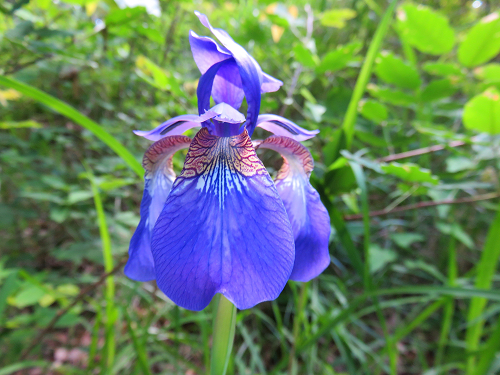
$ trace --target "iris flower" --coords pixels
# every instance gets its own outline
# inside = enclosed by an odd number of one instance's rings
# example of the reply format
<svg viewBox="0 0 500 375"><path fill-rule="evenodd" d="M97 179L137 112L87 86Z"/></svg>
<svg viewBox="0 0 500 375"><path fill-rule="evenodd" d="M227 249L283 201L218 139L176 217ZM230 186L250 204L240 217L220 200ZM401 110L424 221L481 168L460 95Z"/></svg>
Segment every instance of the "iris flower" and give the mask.
<svg viewBox="0 0 500 375"><path fill-rule="evenodd" d="M256 61L222 29L213 28L205 15L195 12L199 19L219 41L190 32L190 44L194 59L202 75L197 90L199 115L179 115L149 132L139 131L134 132L154 142L144 154L145 186L140 212L142 218L131 240L125 273L129 278L140 281L156 280L158 287L177 305L192 310L203 310L217 293L221 293L240 309L250 308L261 302L277 298L288 280L308 281L321 273L329 264L328 242L330 233L329 216L316 191L309 182L313 161L310 152L299 142L313 137L319 131L308 131L279 116L268 114L259 116L261 94L278 90L282 82L264 73ZM282 155L283 163L274 182L255 152L257 148L274 150ZM188 147L183 169L177 178L172 166L174 152ZM275 134L264 140L250 140L256 125ZM181 134L192 127L202 127L192 139ZM247 105L246 116L239 112L244 98ZM210 97L217 104L210 109Z"/></svg>

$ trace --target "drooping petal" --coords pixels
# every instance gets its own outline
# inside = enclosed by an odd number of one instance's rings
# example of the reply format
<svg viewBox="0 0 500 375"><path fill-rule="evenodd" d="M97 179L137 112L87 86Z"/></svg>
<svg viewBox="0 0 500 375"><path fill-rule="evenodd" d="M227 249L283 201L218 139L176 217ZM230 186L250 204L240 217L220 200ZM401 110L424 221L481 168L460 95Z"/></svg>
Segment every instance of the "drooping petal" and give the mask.
<svg viewBox="0 0 500 375"><path fill-rule="evenodd" d="M129 278L139 281L147 281L155 279L155 273L153 259L150 246L152 230L167 198L169 194L176 176L172 166L172 158L175 152L183 148L187 148L191 142L191 138L180 135L175 136L168 136L152 144L146 152L143 159L143 166L146 170L145 177L145 187L141 204L140 212L141 218L138 226L131 240L129 248L129 259L125 267L124 272Z"/></svg>
<svg viewBox="0 0 500 375"><path fill-rule="evenodd" d="M263 81L261 87L261 93L273 92L278 91L283 84L283 82L263 72Z"/></svg>
<svg viewBox="0 0 500 375"><path fill-rule="evenodd" d="M200 310L206 307L216 293L222 293L240 309L249 308L260 302L275 299L283 289L293 267L294 255L293 233L283 204L269 175L257 156L246 131L239 135L231 137L219 137L210 135L204 127L195 137L188 151L184 168L175 183L153 231L152 250L156 267L157 283L160 289L178 305L191 310Z"/></svg>
<svg viewBox="0 0 500 375"><path fill-rule="evenodd" d="M155 142L167 136L179 135L188 130L192 128L201 126L201 122L198 115L189 115L181 115L173 118L163 123L154 129L150 131L145 131L135 130L134 133L139 136L143 137L147 139Z"/></svg>
<svg viewBox="0 0 500 375"><path fill-rule="evenodd" d="M297 141L303 141L312 138L319 133L319 130L312 130L312 131L302 128L291 121L287 119L277 115L269 114L258 115L257 126L262 128L274 134L291 138Z"/></svg>
<svg viewBox="0 0 500 375"><path fill-rule="evenodd" d="M330 261L328 246L330 231L330 221L328 213L321 201L319 195L309 182L309 176L313 169L313 160L309 151L298 142L290 138L278 136L271 136L259 144L258 148L266 148L279 152L283 157L284 161L275 181L276 187L286 208L289 219L292 225L295 241L295 263L290 279L298 281L308 281L317 276L329 265Z"/></svg>
<svg viewBox="0 0 500 375"><path fill-rule="evenodd" d="M189 38L192 53L195 61L201 73L204 74L210 67L216 63L232 57L231 53L221 46L211 38L203 36L199 36L192 31L190 31Z"/></svg>
<svg viewBox="0 0 500 375"><path fill-rule="evenodd" d="M260 109L261 97L261 86L263 83L263 72L258 64L241 45L237 44L229 35L226 31L211 26L206 16L198 12L195 12L202 24L209 29L232 55L235 60L239 70L243 89L247 103L247 115L246 128L250 136L251 136L256 125L258 114Z"/></svg>

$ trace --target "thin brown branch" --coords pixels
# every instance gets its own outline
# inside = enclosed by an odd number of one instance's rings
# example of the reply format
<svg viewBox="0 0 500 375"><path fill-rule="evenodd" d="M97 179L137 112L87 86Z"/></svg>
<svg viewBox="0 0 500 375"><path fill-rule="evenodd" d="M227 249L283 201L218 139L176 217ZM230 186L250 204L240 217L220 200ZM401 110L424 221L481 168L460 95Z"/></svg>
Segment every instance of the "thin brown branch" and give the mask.
<svg viewBox="0 0 500 375"><path fill-rule="evenodd" d="M390 210L382 210L368 212L370 217L381 216L394 213L402 212L410 210L418 209L442 205L460 204L471 203L484 200L494 199L500 197L500 193L487 193L489 194L484 194L465 198L461 198L452 200L432 201L427 201L421 202L414 204L403 206L396 207ZM357 214L353 215L348 215L343 218L347 221L359 220L363 218L363 214Z"/></svg>
<svg viewBox="0 0 500 375"><path fill-rule="evenodd" d="M378 159L378 161L383 162L388 162L420 155L438 151L442 150L449 147L453 148L454 147L464 146L467 143L463 141L453 141L445 145L437 145L426 147L405 152L391 155Z"/></svg>
<svg viewBox="0 0 500 375"><path fill-rule="evenodd" d="M29 354L37 345L41 343L42 338L51 330L52 330L61 317L71 310L74 306L83 299L93 290L103 283L110 276L111 276L121 269L125 264L128 258L124 258L109 272L104 274L95 282L82 289L78 295L75 298L68 306L63 309L59 310L53 318L43 330L39 332L39 333L27 348L22 352L20 360L25 360Z"/></svg>

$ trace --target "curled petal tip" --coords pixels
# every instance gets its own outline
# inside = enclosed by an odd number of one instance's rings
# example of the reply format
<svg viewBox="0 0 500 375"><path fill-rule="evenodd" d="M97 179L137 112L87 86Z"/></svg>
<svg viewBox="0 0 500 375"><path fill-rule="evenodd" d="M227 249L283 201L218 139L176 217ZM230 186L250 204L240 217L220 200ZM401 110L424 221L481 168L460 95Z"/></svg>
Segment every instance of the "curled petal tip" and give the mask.
<svg viewBox="0 0 500 375"><path fill-rule="evenodd" d="M280 116L271 114L265 114L259 116L257 122L257 126L262 128L276 135L283 136L291 138L296 141L304 141L314 137L319 133L319 129L313 130L308 130L301 127L289 120Z"/></svg>

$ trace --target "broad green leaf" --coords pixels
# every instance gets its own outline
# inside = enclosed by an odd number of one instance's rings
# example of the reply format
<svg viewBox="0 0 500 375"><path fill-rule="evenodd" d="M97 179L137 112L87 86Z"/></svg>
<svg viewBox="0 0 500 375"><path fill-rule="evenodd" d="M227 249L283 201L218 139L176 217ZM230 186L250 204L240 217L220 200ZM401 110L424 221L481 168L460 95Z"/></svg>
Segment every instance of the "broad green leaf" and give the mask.
<svg viewBox="0 0 500 375"><path fill-rule="evenodd" d="M466 128L482 132L486 132L492 134L496 134L500 133L500 92L493 88L491 88L481 94L474 97L468 102L466 104L464 108L463 121Z"/></svg>
<svg viewBox="0 0 500 375"><path fill-rule="evenodd" d="M324 12L321 16L321 25L331 27L341 28L345 27L347 21L354 18L358 14L354 10L346 8L341 9L335 9Z"/></svg>
<svg viewBox="0 0 500 375"><path fill-rule="evenodd" d="M417 242L421 242L425 240L425 238L422 234L416 233L395 233L390 236L390 237L394 242L395 243L399 246L406 249L409 249L412 244Z"/></svg>
<svg viewBox="0 0 500 375"><path fill-rule="evenodd" d="M428 7L421 5L416 5L408 3L400 7L397 12L398 23L398 27L405 41L420 51L428 54L437 55L443 54L451 51L455 42L455 35L453 30L450 26L447 18Z"/></svg>
<svg viewBox="0 0 500 375"><path fill-rule="evenodd" d="M171 91L179 96L185 96L180 88L179 84L175 78L168 72L161 68L149 59L143 55L139 55L136 60L136 72L140 77L153 86L161 90L167 91Z"/></svg>
<svg viewBox="0 0 500 375"><path fill-rule="evenodd" d="M485 17L481 20L469 30L466 37L461 43L458 49L458 59L461 64L467 67L473 67L479 65L488 61L497 55L500 51L500 20L499 13L495 12Z"/></svg>
<svg viewBox="0 0 500 375"><path fill-rule="evenodd" d="M451 235L470 249L474 249L474 243L472 239L462 228L458 223L448 224L449 223L436 222L436 228L443 233L447 235Z"/></svg>
<svg viewBox="0 0 500 375"><path fill-rule="evenodd" d="M35 304L46 294L44 290L37 286L33 285L29 285L24 289L14 296L8 298L8 303L19 308L24 308L22 307L30 306Z"/></svg>
<svg viewBox="0 0 500 375"><path fill-rule="evenodd" d="M367 87L367 91L374 97L384 102L395 105L404 106L409 106L413 104L415 99L414 96L408 94L398 90L392 90L388 88L378 86L370 83Z"/></svg>
<svg viewBox="0 0 500 375"><path fill-rule="evenodd" d="M105 17L105 22L108 27L111 26L116 25L120 26L124 24L132 21L144 14L146 14L146 8L141 6L136 6L138 7L130 8L129 7L122 9L114 9Z"/></svg>
<svg viewBox="0 0 500 375"><path fill-rule="evenodd" d="M453 84L451 80L447 78L436 80L430 82L422 91L420 97L421 101L426 102L430 102L434 101L451 96L456 92L457 88Z"/></svg>
<svg viewBox="0 0 500 375"><path fill-rule="evenodd" d="M446 159L446 168L447 172L452 173L460 172L461 171L475 168L476 167L476 163L469 157L459 156L455 156L457 157L450 157Z"/></svg>
<svg viewBox="0 0 500 375"><path fill-rule="evenodd" d="M93 197L93 195L92 191L84 190L80 190L82 191L73 191L69 193L67 200L67 204L71 205L79 202L87 200Z"/></svg>
<svg viewBox="0 0 500 375"><path fill-rule="evenodd" d="M388 249L383 248L376 244L370 244L369 250L370 258L370 273L374 273L380 270L388 264L396 260L397 256L396 252L394 250Z"/></svg>
<svg viewBox="0 0 500 375"><path fill-rule="evenodd" d="M482 80L489 82L491 82L500 81L500 64L498 63L491 63L478 68L474 69L474 72L475 76Z"/></svg>
<svg viewBox="0 0 500 375"><path fill-rule="evenodd" d="M440 76L463 76L461 69L456 65L452 63L428 62L423 64L422 69L428 73L433 75Z"/></svg>
<svg viewBox="0 0 500 375"><path fill-rule="evenodd" d="M9 122L0 122L0 129L6 129L25 128L40 128L43 126L42 125L35 121L31 120L27 120L25 121L13 122L7 121Z"/></svg>
<svg viewBox="0 0 500 375"><path fill-rule="evenodd" d="M384 81L402 88L415 89L420 86L421 82L418 72L415 68L406 63L400 58L389 52L384 52L377 58L376 63L375 72L378 77Z"/></svg>
<svg viewBox="0 0 500 375"><path fill-rule="evenodd" d="M150 40L160 45L163 45L164 41L164 36L156 29L152 28L148 28L141 26L139 26L134 29L138 32L138 33L146 37Z"/></svg>
<svg viewBox="0 0 500 375"><path fill-rule="evenodd" d="M318 62L318 61L317 57L312 54L312 52L301 44L299 44L294 46L293 50L295 57L295 58L299 63L306 67L312 68L316 66Z"/></svg>
<svg viewBox="0 0 500 375"><path fill-rule="evenodd" d="M386 165L382 165L381 168L383 172L393 175L407 181L418 183L429 183L437 185L439 181L437 177L432 175L430 170L421 167L417 165L412 163L408 163L402 164L395 162L393 162Z"/></svg>
<svg viewBox="0 0 500 375"><path fill-rule="evenodd" d="M363 117L376 123L379 124L386 120L388 116L388 111L386 106L376 101L372 100L366 100L359 103L359 111Z"/></svg>
<svg viewBox="0 0 500 375"><path fill-rule="evenodd" d="M317 68L317 73L331 72L339 70L347 66L348 63L353 60L354 55L360 50L362 46L362 42L354 42L344 46L340 46L335 50L330 52L325 56L323 58L321 62Z"/></svg>

